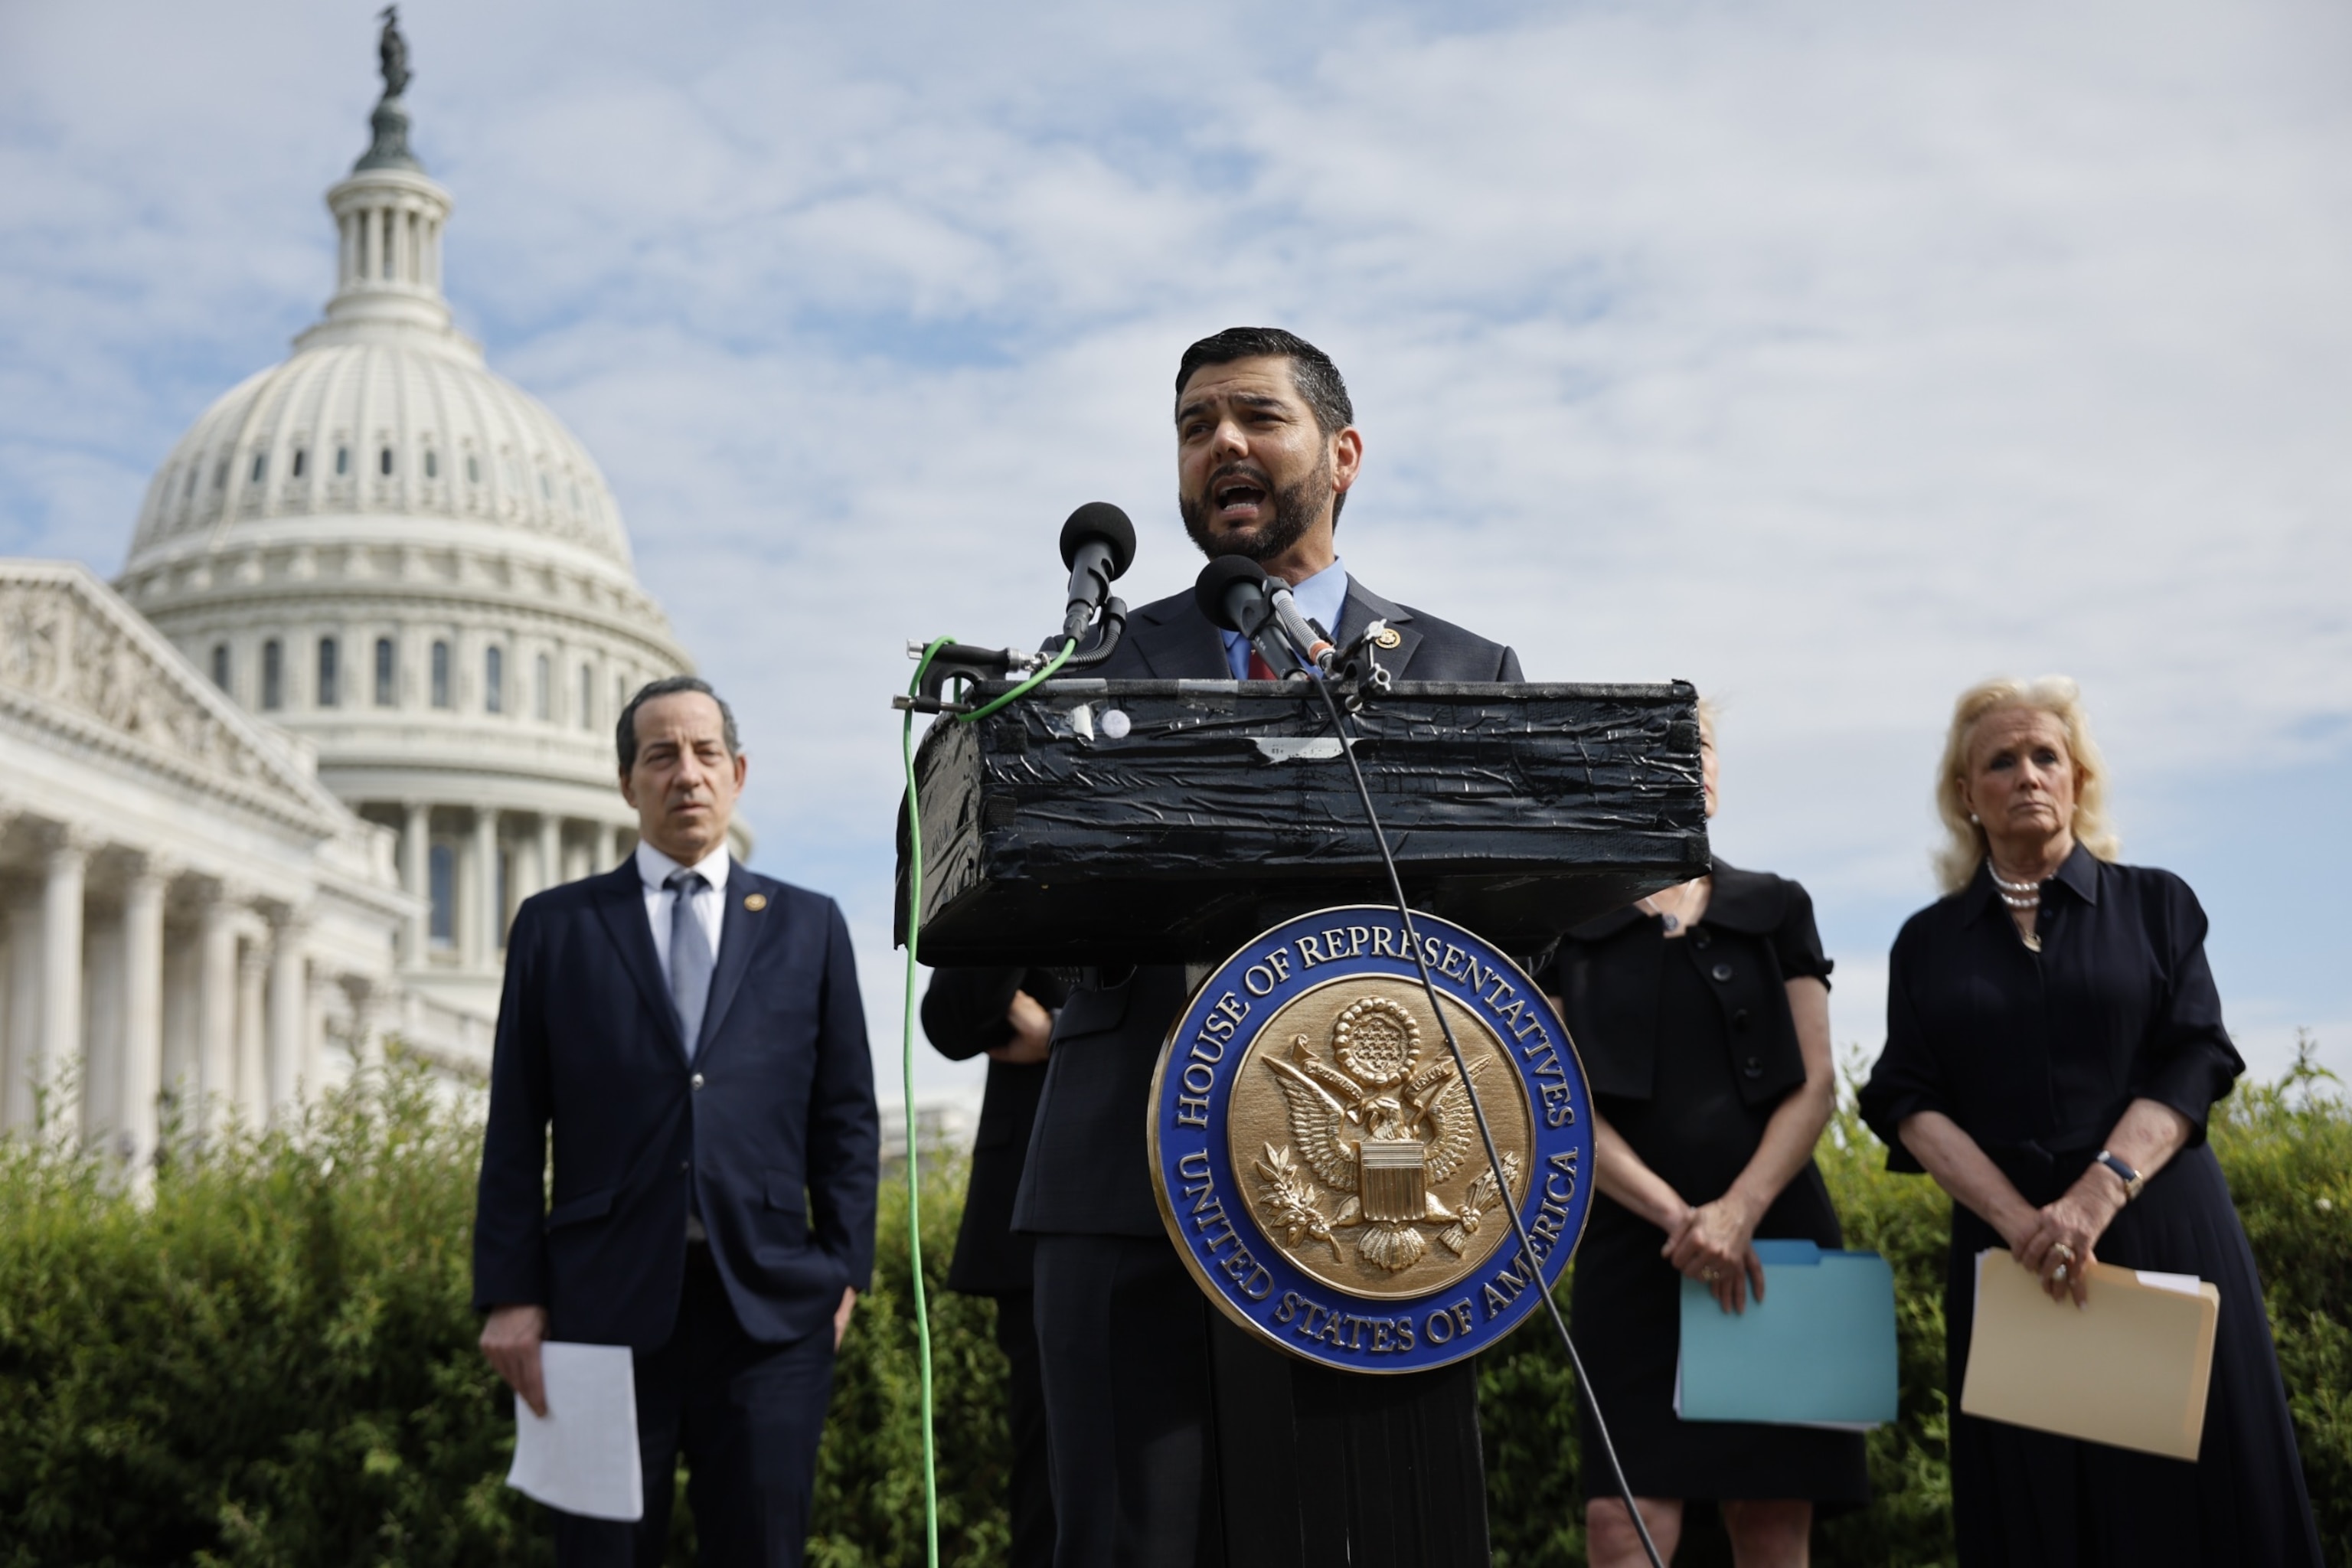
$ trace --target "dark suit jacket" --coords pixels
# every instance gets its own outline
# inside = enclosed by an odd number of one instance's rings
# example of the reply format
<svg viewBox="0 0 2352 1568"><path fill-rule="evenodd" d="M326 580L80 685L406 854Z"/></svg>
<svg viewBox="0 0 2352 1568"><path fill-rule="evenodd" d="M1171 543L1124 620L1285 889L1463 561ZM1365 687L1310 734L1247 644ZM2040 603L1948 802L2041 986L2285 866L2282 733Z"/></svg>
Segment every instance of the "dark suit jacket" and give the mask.
<svg viewBox="0 0 2352 1568"><path fill-rule="evenodd" d="M1151 1192L1146 1131L1150 1077L1167 1031L1188 995L1183 967L1145 965L1124 973L1092 976L1071 995L1060 1016L1014 1216L1015 1228L1034 1234L1097 1234L1156 1237L1165 1234ZM1523 678L1514 651L1447 623L1386 601L1352 578L1335 640L1345 647L1377 616L1398 631L1400 645L1379 654L1383 666L1400 679L1517 682ZM1131 614L1121 647L1091 675L1113 679L1231 679L1222 637L1186 593L1144 605Z"/></svg>
<svg viewBox="0 0 2352 1568"><path fill-rule="evenodd" d="M879 1132L864 1018L846 924L832 900L734 866L726 889L723 925L700 1040L689 1065L649 929L635 858L611 872L551 889L523 902L510 933L493 1060L475 1242L475 1305L545 1304L551 1338L657 1349L671 1336L684 1275L689 1182L734 1310L754 1341L787 1343L828 1325L845 1287L867 1288L873 1259ZM541 1187L551 1129L554 1137L551 1205Z"/></svg>
<svg viewBox="0 0 2352 1568"><path fill-rule="evenodd" d="M991 1060L974 1145L959 1237L946 1282L950 1289L994 1296L1032 1289L1033 1239L1012 1232L1012 1215L1047 1067L1045 1063L1016 1065ZM1006 1017L1015 990L1025 991L1047 1009L1061 1007L1069 991L1066 982L1049 970L949 967L936 972L922 1002L921 1017L926 1036L942 1055L959 1061L1010 1043L1013 1032Z"/></svg>

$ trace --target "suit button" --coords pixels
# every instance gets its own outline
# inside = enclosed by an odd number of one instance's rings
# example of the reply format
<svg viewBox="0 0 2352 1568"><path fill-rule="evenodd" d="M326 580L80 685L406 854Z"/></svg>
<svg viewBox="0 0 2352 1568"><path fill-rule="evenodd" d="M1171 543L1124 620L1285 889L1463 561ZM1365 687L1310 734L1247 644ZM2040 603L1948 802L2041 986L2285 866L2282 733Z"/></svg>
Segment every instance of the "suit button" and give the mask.
<svg viewBox="0 0 2352 1568"><path fill-rule="evenodd" d="M1760 1078L1762 1073L1760 1058L1754 1056L1745 1058L1742 1069L1744 1076L1750 1079Z"/></svg>
<svg viewBox="0 0 2352 1568"><path fill-rule="evenodd" d="M1733 972L1732 967L1727 963L1718 963L1713 966L1711 973L1714 979L1718 982L1728 982L1732 977Z"/></svg>
<svg viewBox="0 0 2352 1568"><path fill-rule="evenodd" d="M1692 931L1688 939L1696 949L1703 951L1710 945L1707 932L1702 928Z"/></svg>
<svg viewBox="0 0 2352 1568"><path fill-rule="evenodd" d="M1745 1031L1751 1026L1751 1015L1749 1009L1742 1007L1735 1010L1731 1021L1733 1028L1738 1031Z"/></svg>
<svg viewBox="0 0 2352 1568"><path fill-rule="evenodd" d="M698 1091L705 1086L705 1079L703 1075L698 1072L692 1075L690 1081L691 1089Z"/></svg>

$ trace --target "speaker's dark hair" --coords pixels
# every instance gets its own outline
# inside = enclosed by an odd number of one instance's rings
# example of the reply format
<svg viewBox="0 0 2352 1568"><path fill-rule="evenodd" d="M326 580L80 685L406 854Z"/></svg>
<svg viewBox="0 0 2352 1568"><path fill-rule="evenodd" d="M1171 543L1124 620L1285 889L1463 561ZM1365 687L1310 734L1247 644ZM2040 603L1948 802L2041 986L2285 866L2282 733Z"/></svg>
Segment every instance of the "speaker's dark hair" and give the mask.
<svg viewBox="0 0 2352 1568"><path fill-rule="evenodd" d="M724 742L730 757L740 753L739 731L731 710L709 683L697 677L682 675L659 679L640 688L621 712L614 730L620 773L626 774L633 769L638 747L635 727L635 714L646 702L663 697L682 693L698 693L710 697L720 712Z"/></svg>
<svg viewBox="0 0 2352 1568"><path fill-rule="evenodd" d="M1352 405L1341 374L1329 357L1310 342L1283 329L1262 327L1231 327L1195 342L1185 351L1177 372L1175 389L1179 401L1192 374L1204 366L1227 363L1246 358L1278 357L1289 359L1297 389L1313 410L1323 435L1330 436L1354 423Z"/></svg>

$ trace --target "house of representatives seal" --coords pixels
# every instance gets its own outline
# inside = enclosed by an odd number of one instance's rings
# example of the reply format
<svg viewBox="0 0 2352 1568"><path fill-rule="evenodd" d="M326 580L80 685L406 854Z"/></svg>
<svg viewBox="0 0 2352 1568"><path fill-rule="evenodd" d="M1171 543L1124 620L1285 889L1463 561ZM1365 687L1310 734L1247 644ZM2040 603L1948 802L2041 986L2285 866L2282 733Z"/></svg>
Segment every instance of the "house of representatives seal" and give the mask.
<svg viewBox="0 0 2352 1568"><path fill-rule="evenodd" d="M1416 912L1412 925L1468 1070L1456 1068L1392 906L1352 906L1301 916L1261 934L1207 975L1173 1026L1154 1079L1150 1144L1161 1216L1193 1277L1226 1316L1273 1344L1330 1367L1373 1373L1426 1370L1486 1348L1540 1307L1535 1271L1555 1280L1571 1255L1590 1203L1592 1123L1582 1069L1553 1009L1513 961L1460 926ZM1472 1111L1473 1090L1488 1121L1502 1167L1491 1162ZM1518 1247L1505 1203L1517 1205L1534 1257Z"/></svg>

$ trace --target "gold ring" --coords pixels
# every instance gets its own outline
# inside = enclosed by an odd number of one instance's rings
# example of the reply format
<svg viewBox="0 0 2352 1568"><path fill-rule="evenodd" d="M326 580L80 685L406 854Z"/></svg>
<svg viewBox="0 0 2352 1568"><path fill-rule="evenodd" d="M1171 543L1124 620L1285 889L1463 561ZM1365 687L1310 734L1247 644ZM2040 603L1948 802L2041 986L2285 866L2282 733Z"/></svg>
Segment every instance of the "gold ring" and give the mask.
<svg viewBox="0 0 2352 1568"><path fill-rule="evenodd" d="M1717 1270L1712 1267L1708 1267L1703 1272L1704 1280L1710 1283L1717 1281Z"/></svg>
<svg viewBox="0 0 2352 1568"><path fill-rule="evenodd" d="M2054 1271L2053 1278L2056 1281L2063 1283L2068 1279L2068 1268L2064 1263L2061 1263Z"/></svg>
<svg viewBox="0 0 2352 1568"><path fill-rule="evenodd" d="M2074 1249L2067 1244L2061 1242L2054 1245L2053 1250L2063 1260L2072 1261L2075 1256Z"/></svg>

